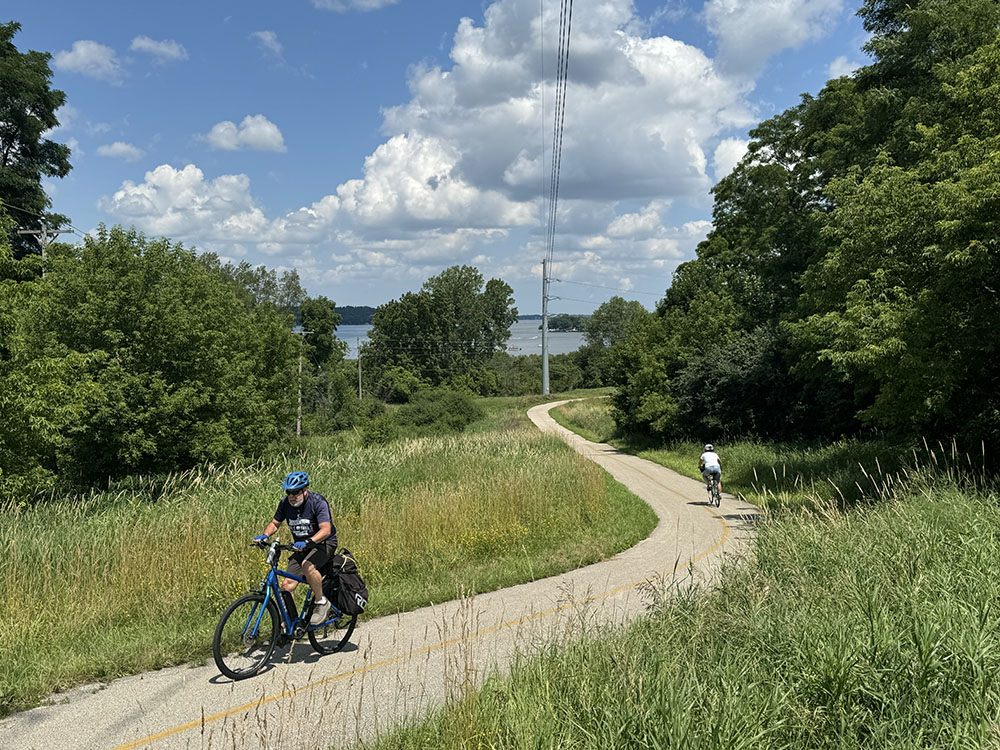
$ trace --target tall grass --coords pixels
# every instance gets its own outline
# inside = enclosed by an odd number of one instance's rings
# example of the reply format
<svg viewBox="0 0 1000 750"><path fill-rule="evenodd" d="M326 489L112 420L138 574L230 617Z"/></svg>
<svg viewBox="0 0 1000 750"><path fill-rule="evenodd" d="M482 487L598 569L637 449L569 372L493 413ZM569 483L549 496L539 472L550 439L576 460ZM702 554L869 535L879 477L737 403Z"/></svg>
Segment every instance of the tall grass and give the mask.
<svg viewBox="0 0 1000 750"><path fill-rule="evenodd" d="M741 441L713 444L722 461L724 489L768 511L779 511L796 507L820 508L832 503L843 509L861 503L883 499L916 473L931 472L949 481L972 487L983 487L986 475L985 458L982 444L967 450L950 441L903 443L880 439L849 438L826 443L802 441L786 442ZM616 433L610 405L605 399L587 399L569 403L551 410L557 421L588 439L611 443L617 447L670 468L685 476L700 479L697 463L705 444L692 441L675 441L660 445L620 436Z"/></svg>
<svg viewBox="0 0 1000 750"><path fill-rule="evenodd" d="M569 402L551 410L550 413L557 422L563 426L576 432L586 439L595 442L606 442L614 438L616 425L612 417L610 403L604 398L588 398L583 400Z"/></svg>
<svg viewBox="0 0 1000 750"><path fill-rule="evenodd" d="M371 616L453 598L459 591L483 591L566 570L627 548L648 534L656 522L647 506L554 438L542 435L522 417L497 409L490 418L507 426L466 436L403 440L372 448L347 447L355 441L339 438L300 443L296 452L249 465L205 468L154 481L135 479L114 491L51 501L35 507L5 507L0 544L6 555L0 573L0 714L28 706L51 692L83 680L102 679L206 656L214 622L229 601L257 584L264 572L262 556L246 542L269 521L280 498L279 479L290 470L307 469L314 489L329 498L340 542L354 551L372 594Z"/></svg>
<svg viewBox="0 0 1000 750"><path fill-rule="evenodd" d="M761 528L752 564L730 571L717 590L664 601L624 632L586 634L576 642L554 646L538 657L519 659L509 677L492 677L482 689L469 691L462 702L382 741L381 748L541 748L840 748L995 747L1000 739L1000 608L999 498L940 483L894 494L879 505L846 513L831 507L821 516L789 512L771 519Z"/></svg>

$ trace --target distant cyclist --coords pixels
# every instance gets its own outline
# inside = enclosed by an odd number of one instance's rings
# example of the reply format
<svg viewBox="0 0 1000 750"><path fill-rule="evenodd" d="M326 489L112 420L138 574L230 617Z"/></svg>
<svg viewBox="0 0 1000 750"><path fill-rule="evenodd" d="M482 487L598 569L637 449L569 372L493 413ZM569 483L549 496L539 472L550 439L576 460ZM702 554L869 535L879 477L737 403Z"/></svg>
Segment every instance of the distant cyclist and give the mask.
<svg viewBox="0 0 1000 750"><path fill-rule="evenodd" d="M713 444L706 444L704 447L704 453L699 457L698 467L701 472L704 479L708 482L710 476L714 475L718 484L720 494L722 490L721 471L721 464L719 456L715 453Z"/></svg>
<svg viewBox="0 0 1000 750"><path fill-rule="evenodd" d="M253 543L262 544L277 531L282 522L287 522L294 539L293 552L287 566L288 572L305 578L312 590L315 602L310 621L313 625L321 624L326 620L331 604L322 592L322 576L320 572L336 551L337 539L328 502L322 495L309 491L309 476L304 472L299 471L287 474L281 487L285 490L285 497L280 501L273 517L262 535L254 536ZM281 588L291 594L299 583L295 580L284 578Z"/></svg>

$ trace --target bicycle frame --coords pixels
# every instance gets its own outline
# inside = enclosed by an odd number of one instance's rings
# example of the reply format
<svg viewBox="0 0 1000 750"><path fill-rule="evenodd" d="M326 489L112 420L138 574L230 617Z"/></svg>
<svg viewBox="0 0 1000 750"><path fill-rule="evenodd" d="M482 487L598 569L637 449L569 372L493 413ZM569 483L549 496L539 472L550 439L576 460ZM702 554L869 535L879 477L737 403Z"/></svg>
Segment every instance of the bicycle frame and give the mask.
<svg viewBox="0 0 1000 750"><path fill-rule="evenodd" d="M716 504L716 496L719 492L719 482L718 477L714 474L710 474L705 478L707 491L708 491L710 504Z"/></svg>
<svg viewBox="0 0 1000 750"><path fill-rule="evenodd" d="M256 634L261 619L269 601L274 600L281 617L284 636L295 637L297 628L304 624L313 598L312 589L304 578L278 568L281 549L289 549L276 541L271 543L267 558L270 569L267 575L260 585L259 590L265 594L265 599L260 608L251 611L242 632ZM279 581L282 577L306 584L308 588L303 604L301 612L293 619L282 595ZM323 627L343 615L331 602L330 615L326 621L317 625L307 625L302 630L302 634ZM255 618L252 629L250 620Z"/></svg>

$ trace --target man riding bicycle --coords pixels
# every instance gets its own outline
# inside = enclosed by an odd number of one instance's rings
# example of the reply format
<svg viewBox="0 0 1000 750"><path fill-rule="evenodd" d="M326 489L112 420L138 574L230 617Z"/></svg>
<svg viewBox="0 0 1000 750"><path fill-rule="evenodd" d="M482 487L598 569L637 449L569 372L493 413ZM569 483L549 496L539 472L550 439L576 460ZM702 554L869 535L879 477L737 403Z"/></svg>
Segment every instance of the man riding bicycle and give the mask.
<svg viewBox="0 0 1000 750"><path fill-rule="evenodd" d="M309 476L304 472L299 471L287 474L281 486L287 494L279 503L274 515L263 534L254 537L253 543L261 545L278 530L282 522L287 522L294 539L293 552L287 565L288 572L304 578L311 587L315 602L310 621L310 625L318 625L326 620L331 604L322 591L322 575L320 571L335 553L337 546L336 530L333 525L328 501L321 495L309 490ZM285 578L282 583L282 588L290 596L298 584L297 580Z"/></svg>
<svg viewBox="0 0 1000 750"><path fill-rule="evenodd" d="M721 464L719 456L715 452L712 444L706 444L704 447L704 453L699 457L698 467L701 472L704 479L708 482L710 477L714 475L716 479L720 493L722 492L721 471Z"/></svg>

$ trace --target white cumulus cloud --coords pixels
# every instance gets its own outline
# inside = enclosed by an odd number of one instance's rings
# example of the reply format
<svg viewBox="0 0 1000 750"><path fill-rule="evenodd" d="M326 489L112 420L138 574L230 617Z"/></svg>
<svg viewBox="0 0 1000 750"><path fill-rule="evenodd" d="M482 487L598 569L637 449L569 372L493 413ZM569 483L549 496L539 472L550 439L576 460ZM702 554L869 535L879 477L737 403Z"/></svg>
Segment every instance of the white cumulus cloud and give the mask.
<svg viewBox="0 0 1000 750"><path fill-rule="evenodd" d="M709 0L704 7L703 14L709 30L717 37L719 50L718 61L724 70L731 75L752 79L758 75L769 57L784 49L797 47L824 34L843 9L844 0Z"/></svg>
<svg viewBox="0 0 1000 750"><path fill-rule="evenodd" d="M102 145L97 148L97 154L103 157L116 158L131 162L137 160L143 156L144 152L134 145L121 141L117 141L110 144Z"/></svg>
<svg viewBox="0 0 1000 750"><path fill-rule="evenodd" d="M263 30L251 33L249 38L256 41L261 48L277 57L281 57L283 53L283 47L277 36L276 32L269 30Z"/></svg>
<svg viewBox="0 0 1000 750"><path fill-rule="evenodd" d="M282 134L278 127L263 115L247 115L238 126L230 120L216 123L204 138L214 149L225 150L235 150L245 148L252 150L286 152Z"/></svg>
<svg viewBox="0 0 1000 750"><path fill-rule="evenodd" d="M838 56L828 67L828 78L833 79L850 75L859 68L862 67L862 64L848 59L846 56Z"/></svg>
<svg viewBox="0 0 1000 750"><path fill-rule="evenodd" d="M156 61L162 63L186 60L189 56L187 50L179 43L174 40L168 40L156 41L147 36L138 36L133 39L130 46L130 50L143 52L152 55Z"/></svg>
<svg viewBox="0 0 1000 750"><path fill-rule="evenodd" d="M53 58L54 65L58 70L77 73L98 79L118 83L122 77L122 69L113 49L107 46L91 40L79 40L74 43L69 51L58 51Z"/></svg>
<svg viewBox="0 0 1000 750"><path fill-rule="evenodd" d="M165 164L101 201L107 212L148 232L171 234L235 257L240 252L265 253L320 284L395 278L419 282L451 263L482 259L483 273L533 285L542 247L552 153L553 100L558 26L549 10L541 24L538 0L496 0L485 7L481 22L466 18L457 23L447 61L416 63L408 73L409 98L384 110L381 142L352 173L338 175L309 203L280 215L265 216L253 198L246 175L208 177L192 164L181 169ZM670 273L709 231L710 189L744 154L747 142L733 135L760 119L748 99L755 75L771 53L815 37L844 0L708 0L703 18L719 41L717 56L663 33L638 14L632 0L576 0L560 170L557 276L630 288L668 286ZM280 130L260 114L218 123L203 137L214 149L285 149ZM250 37L276 55L283 51L274 32L257 32ZM361 2L313 0L332 10L365 10ZM744 44L737 36L742 23L753 40ZM385 4L372 0L366 9Z"/></svg>
<svg viewBox="0 0 1000 750"><path fill-rule="evenodd" d="M260 232L268 223L250 195L247 175L224 175L212 180L205 180L203 171L192 164L178 170L168 164L145 173L145 181L138 184L126 180L117 192L100 200L99 205L105 211L152 234L187 240L239 242L258 241Z"/></svg>
<svg viewBox="0 0 1000 750"><path fill-rule="evenodd" d="M720 180L731 172L747 152L749 144L748 140L733 138L725 138L716 146L713 157L714 167L714 173L716 181Z"/></svg>
<svg viewBox="0 0 1000 750"><path fill-rule="evenodd" d="M480 227L524 225L537 220L532 205L511 200L498 191L478 188L465 179L457 169L462 152L442 139L413 134L395 136L379 147L365 162L365 177L342 184L337 191L343 207L359 224L370 226L419 225Z"/></svg>

